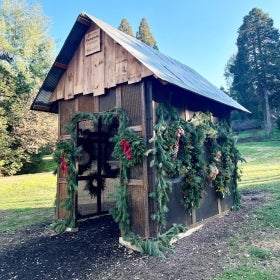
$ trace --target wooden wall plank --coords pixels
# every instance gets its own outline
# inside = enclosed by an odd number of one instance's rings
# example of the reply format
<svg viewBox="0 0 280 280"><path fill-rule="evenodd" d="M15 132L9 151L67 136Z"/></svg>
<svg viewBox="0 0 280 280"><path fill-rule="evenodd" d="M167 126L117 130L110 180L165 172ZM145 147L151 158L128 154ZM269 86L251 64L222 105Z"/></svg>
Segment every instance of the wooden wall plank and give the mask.
<svg viewBox="0 0 280 280"><path fill-rule="evenodd" d="M83 79L83 84L84 88L83 90L83 94L88 94L93 93L91 85L92 70L91 63L91 56L86 56L84 57L83 74L84 72Z"/></svg>
<svg viewBox="0 0 280 280"><path fill-rule="evenodd" d="M93 69L92 64L93 66L93 60L92 55L88 55L86 56L84 55L83 74L83 81L84 87L83 94L88 94L93 93ZM92 31L96 28L96 24L92 24L87 31L87 33L86 34ZM84 53L85 55L85 52Z"/></svg>
<svg viewBox="0 0 280 280"><path fill-rule="evenodd" d="M135 58L130 54L128 54L128 73L127 77L128 81L129 84L134 83L141 81L142 67L141 63Z"/></svg>
<svg viewBox="0 0 280 280"><path fill-rule="evenodd" d="M105 71L104 84L105 88L110 88L115 86L116 85L115 76L115 46L116 44L113 39L109 37L106 33L103 32L104 42L104 47Z"/></svg>
<svg viewBox="0 0 280 280"><path fill-rule="evenodd" d="M57 96L57 100L63 99L64 97L65 86L66 72L65 72L62 77L60 81L59 82L58 86L56 88L57 94L56 92Z"/></svg>
<svg viewBox="0 0 280 280"><path fill-rule="evenodd" d="M141 76L142 78L147 77L153 75L153 72L147 68L142 63L141 65L142 69L141 72Z"/></svg>
<svg viewBox="0 0 280 280"><path fill-rule="evenodd" d="M92 56L92 63L93 71L92 75L93 85L93 92L94 96L98 96L99 95L104 94L104 70L105 72L104 65L104 51L99 51L101 52L96 53L93 55Z"/></svg>
<svg viewBox="0 0 280 280"><path fill-rule="evenodd" d="M77 94L83 93L84 88L83 81L84 74L83 69L84 71L83 63L84 65L84 38L83 38L73 58L74 60L74 74L75 72L74 79L74 95Z"/></svg>
<svg viewBox="0 0 280 280"><path fill-rule="evenodd" d="M55 90L52 94L50 98L49 97L49 102L53 102L57 100L58 99L57 96L57 91Z"/></svg>
<svg viewBox="0 0 280 280"><path fill-rule="evenodd" d="M68 66L67 71L66 69L65 85L64 98L65 100L72 99L74 96L74 59L72 59Z"/></svg>
<svg viewBox="0 0 280 280"><path fill-rule="evenodd" d="M128 55L127 51L120 45L119 44L115 44L115 51L116 55L115 66L115 70L116 84L118 84L126 82L127 80L128 72L127 74Z"/></svg>

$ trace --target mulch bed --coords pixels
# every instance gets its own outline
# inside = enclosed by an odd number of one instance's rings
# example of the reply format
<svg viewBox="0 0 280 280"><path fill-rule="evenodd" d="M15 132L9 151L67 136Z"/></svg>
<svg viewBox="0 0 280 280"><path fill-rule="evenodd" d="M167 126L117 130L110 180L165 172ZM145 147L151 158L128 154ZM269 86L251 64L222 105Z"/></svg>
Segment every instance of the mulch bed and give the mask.
<svg viewBox="0 0 280 280"><path fill-rule="evenodd" d="M26 280L41 279L93 279L97 280L102 279L163 279L187 279L191 280L204 279L212 279L225 268L235 263L235 257L229 253L229 245L226 240L245 224L249 221L247 213L254 208L265 202L266 196L265 192L249 191L243 193L243 208L236 212L232 212L222 217L217 217L206 222L204 226L190 236L182 239L173 245L174 254L170 254L164 259L141 255L119 245L118 241L119 231L117 226L110 216L84 221L79 224L79 231L75 233L66 233L59 235L52 235L45 225L34 226L20 230L14 233L0 234L0 279L6 280L13 279Z"/></svg>

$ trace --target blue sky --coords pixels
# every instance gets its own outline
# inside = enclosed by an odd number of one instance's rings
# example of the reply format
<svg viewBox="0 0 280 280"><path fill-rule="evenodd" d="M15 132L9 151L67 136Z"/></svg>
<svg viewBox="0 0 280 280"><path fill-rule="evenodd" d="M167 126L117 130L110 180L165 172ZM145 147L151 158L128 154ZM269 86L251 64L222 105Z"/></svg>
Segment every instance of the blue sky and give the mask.
<svg viewBox="0 0 280 280"><path fill-rule="evenodd" d="M280 0L174 0L170 1L164 0L142 0L140 1L128 0L58 0L54 1L46 0L39 0L44 10L44 14L50 18L52 23L51 28L51 34L57 42L59 50L70 31L77 17L80 12L86 12L106 22L115 27L118 27L123 17L126 18L132 27L135 34L141 20L144 16L149 24L160 51L193 68L216 86L226 85L223 74L226 63L232 54L236 52L237 29L241 26L244 16L248 14L251 9L255 7L260 8L274 20L274 27L280 29Z"/></svg>

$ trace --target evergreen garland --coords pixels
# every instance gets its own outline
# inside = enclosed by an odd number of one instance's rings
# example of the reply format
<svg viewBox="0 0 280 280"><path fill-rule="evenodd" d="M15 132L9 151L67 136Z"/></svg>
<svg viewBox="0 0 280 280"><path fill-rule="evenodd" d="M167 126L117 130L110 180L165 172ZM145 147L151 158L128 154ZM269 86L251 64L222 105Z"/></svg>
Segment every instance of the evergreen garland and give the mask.
<svg viewBox="0 0 280 280"><path fill-rule="evenodd" d="M117 108L107 112L95 113L77 113L72 119L67 129L71 136L70 141L61 141L57 143L56 150L53 157L58 164L59 169L61 166L61 160L65 161L67 168L65 176L67 179L68 185L67 189L68 197L63 198L60 205L67 211L69 211L69 215L64 219L55 221L51 226L55 231L60 232L65 231L67 227L75 227L76 219L74 205L75 193L78 188L76 177L77 175L77 170L75 163L80 151L75 145L77 138L76 131L77 123L82 120L90 120L96 125L100 119L106 125L110 124L115 120L117 120L119 125L117 134L111 139L115 144L113 155L121 161L120 181L121 185L116 187L117 191L116 193L117 203L116 208L112 210L113 216L117 221L122 232L127 232L129 227L129 217L127 208L128 203L127 188L128 180L127 173L128 169L141 161L143 157L145 149L145 145L141 136L135 134L130 130L127 127L129 120L126 114L121 109ZM121 140L126 140L131 146L131 151L132 157L129 161L126 157L124 152L121 148Z"/></svg>
<svg viewBox="0 0 280 280"><path fill-rule="evenodd" d="M157 122L154 127L155 133L154 137L150 141L154 147L147 151L147 155L154 155L150 165L156 168L157 174L156 190L150 195L156 200L157 208L152 217L163 228L166 224L166 214L168 211L167 204L169 200L169 193L172 189L172 185L170 179L181 177L182 181L182 196L184 205L187 210L199 207L203 191L207 184L211 183L221 198L230 195L230 186L232 186L234 195L234 207L240 207L240 196L237 189L237 181L240 179L238 165L238 161L242 160L238 151L235 147L233 137L227 122L221 122L217 124L213 124L210 113L196 113L194 117L189 121L182 120L175 108L165 104L159 104L157 111ZM181 129L185 132L180 139L176 159L174 157L174 144L176 140L176 130Z"/></svg>
<svg viewBox="0 0 280 280"><path fill-rule="evenodd" d="M209 144L211 152L209 160L210 164L217 167L218 171L217 175L213 178L212 183L216 190L219 196L222 198L231 194L230 189L232 188L234 196L234 204L233 208L240 208L240 202L241 198L237 188L237 183L240 178L240 174L241 172L238 167L238 162L244 160L235 146L234 139L231 130L229 126L226 122L221 122L216 125L217 133L217 137L210 139Z"/></svg>
<svg viewBox="0 0 280 280"><path fill-rule="evenodd" d="M166 225L166 214L168 210L167 206L172 185L170 179L182 178L182 198L186 209L189 210L199 206L200 200L208 178L219 194L223 197L229 193L231 183L234 194L234 203L236 208L240 206L240 195L237 189L237 182L240 173L237 164L241 159L240 155L236 148L228 125L224 122L217 125L212 124L210 114L198 113L189 121L182 120L174 107L164 104L159 104L156 112L157 116L157 121L154 127L154 136L150 141L154 146L145 153L153 157L149 166L156 168L157 176L155 191L149 195L156 200L156 210L152 217L158 224L159 232L157 237L144 240L130 231L130 222L128 210L128 195L127 191L128 179L128 169L142 162L145 149L143 138L127 128L129 120L126 114L120 109L115 109L108 112L98 113L79 113L74 116L68 128L71 135L71 140L58 142L55 154L55 160L60 164L66 164L68 187L68 197L62 200L63 208L69 211L69 216L62 220L55 222L52 226L57 232L63 232L66 228L75 226L74 195L78 187L76 180L77 172L75 163L80 151L75 145L76 141L76 130L77 122L81 120L91 120L95 125L101 119L106 126L117 120L119 125L117 134L110 140L115 144L113 156L121 162L120 177L120 183L116 187L116 191L113 195L116 199L116 206L111 211L113 218L118 224L123 238L138 247L143 254L164 256L164 252L171 252L169 241L178 234L186 230L183 226L173 225L165 234L159 234ZM183 131L178 138L178 131ZM208 151L208 158L205 152L206 147Z"/></svg>
<svg viewBox="0 0 280 280"><path fill-rule="evenodd" d="M206 114L199 113L194 116L190 122L183 121L185 129L189 132L187 134L188 138L181 148L184 150L184 154L182 156L183 160L183 165L186 166L188 172L187 172L182 185L183 201L185 208L188 210L199 207L202 196L202 193L205 187L206 172L205 163L205 151L204 144L206 137L214 135L214 131L209 125L210 120L210 116Z"/></svg>
<svg viewBox="0 0 280 280"><path fill-rule="evenodd" d="M76 147L74 141L61 141L56 143L56 149L54 153L54 159L58 164L58 168L54 172L54 174L58 173L61 163L61 159L64 158L67 168L65 171L65 176L68 182L67 191L68 197L63 198L61 201L61 207L67 211L69 211L69 215L64 219L55 221L50 227L57 232L64 232L67 227L74 228L76 219L76 213L73 206L75 199L75 193L78 187L76 182L77 170L75 165L76 159L80 151Z"/></svg>
<svg viewBox="0 0 280 280"><path fill-rule="evenodd" d="M174 152L172 148L175 142L174 137L176 129L179 129L180 120L173 107L168 107L162 104L159 104L157 110L157 122L154 127L155 135L150 139L150 143L153 143L153 148L147 151L146 155L153 155L153 159L150 163L150 167L155 167L157 174L157 179L155 188L155 192L151 193L150 196L155 199L156 203L156 212L152 215L152 219L153 219L158 223L159 229L159 233L161 228L166 226L166 214L168 210L167 204L169 200L169 193L172 189L172 183L169 181L167 179L168 174L176 175L178 169L176 165L181 163L173 159ZM171 133L170 131L175 132Z"/></svg>
<svg viewBox="0 0 280 280"><path fill-rule="evenodd" d="M159 235L155 238L145 239L143 239L139 236L131 232L127 234L124 238L127 241L139 248L141 254L145 254L164 258L165 257L165 253L173 253L173 251L170 246L171 239L175 239L179 236L177 235L184 232L188 229L187 228L181 225L173 224L173 226L168 230L164 233Z"/></svg>

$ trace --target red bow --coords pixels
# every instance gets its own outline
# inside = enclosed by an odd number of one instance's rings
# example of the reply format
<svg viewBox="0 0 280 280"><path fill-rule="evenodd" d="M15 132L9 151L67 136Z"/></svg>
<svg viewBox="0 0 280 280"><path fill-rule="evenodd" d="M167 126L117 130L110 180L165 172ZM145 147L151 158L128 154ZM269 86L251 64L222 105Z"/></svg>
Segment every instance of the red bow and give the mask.
<svg viewBox="0 0 280 280"><path fill-rule="evenodd" d="M66 174L67 172L67 163L65 155L64 154L61 158L61 160L60 167L63 173Z"/></svg>
<svg viewBox="0 0 280 280"><path fill-rule="evenodd" d="M129 158L129 160L132 159L132 156L129 142L126 140L122 140L121 142L123 150L123 151L125 154L128 160Z"/></svg>

